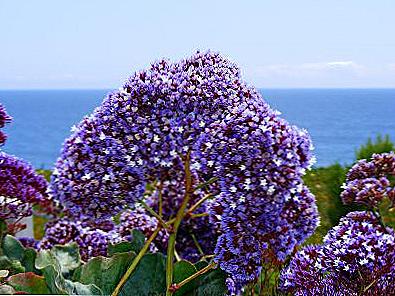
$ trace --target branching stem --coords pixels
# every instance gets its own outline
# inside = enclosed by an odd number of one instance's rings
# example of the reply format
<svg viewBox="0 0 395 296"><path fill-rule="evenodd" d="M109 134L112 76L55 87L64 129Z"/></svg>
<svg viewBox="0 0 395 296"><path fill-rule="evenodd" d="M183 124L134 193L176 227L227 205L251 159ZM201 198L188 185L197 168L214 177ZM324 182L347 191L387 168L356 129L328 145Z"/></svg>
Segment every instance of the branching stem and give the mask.
<svg viewBox="0 0 395 296"><path fill-rule="evenodd" d="M170 235L168 241L167 255L166 272L166 283L167 285L166 296L172 296L173 294L171 287L172 287L173 281L174 257L175 244L176 240L177 232L182 220L185 215L185 211L189 202L192 192L192 175L190 169L190 156L192 152L188 151L185 159L185 163L184 167L185 171L185 194L181 206L176 215L175 221L173 225L173 231Z"/></svg>
<svg viewBox="0 0 395 296"><path fill-rule="evenodd" d="M143 247L134 259L132 263L129 267L125 274L123 276L115 289L111 295L112 296L118 296L123 286L129 278L130 276L133 272L142 258L145 254L149 248L149 247L152 242L156 237L161 229L159 226L145 243Z"/></svg>

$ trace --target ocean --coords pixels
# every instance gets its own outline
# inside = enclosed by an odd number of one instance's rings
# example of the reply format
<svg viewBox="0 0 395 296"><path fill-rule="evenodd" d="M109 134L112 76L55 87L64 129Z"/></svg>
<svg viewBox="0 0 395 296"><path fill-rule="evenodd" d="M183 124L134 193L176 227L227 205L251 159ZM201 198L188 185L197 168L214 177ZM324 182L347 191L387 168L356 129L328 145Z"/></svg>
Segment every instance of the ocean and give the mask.
<svg viewBox="0 0 395 296"><path fill-rule="evenodd" d="M264 99L274 108L280 111L283 117L291 123L308 130L314 143L317 160L317 166L324 166L338 162L342 164L351 164L354 160L355 151L358 147L366 142L369 137L375 138L378 134L388 134L395 142L395 89L261 89ZM51 169L60 151L64 139L70 135L70 128L81 120L83 116L90 113L95 107L99 106L104 97L110 90L0 90L0 101L15 120L4 129L8 136L8 141L1 149L29 161L37 168Z"/></svg>

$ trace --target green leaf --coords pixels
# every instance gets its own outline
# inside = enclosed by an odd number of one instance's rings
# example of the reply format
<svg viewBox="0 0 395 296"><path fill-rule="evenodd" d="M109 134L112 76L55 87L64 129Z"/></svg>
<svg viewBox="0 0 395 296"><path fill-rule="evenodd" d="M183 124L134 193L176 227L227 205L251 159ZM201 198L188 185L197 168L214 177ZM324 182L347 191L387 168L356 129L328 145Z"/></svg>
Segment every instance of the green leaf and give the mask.
<svg viewBox="0 0 395 296"><path fill-rule="evenodd" d="M174 268L174 283L179 283L183 280L196 273L197 271L196 267L191 263L190 262L185 260L181 260L181 261L175 263ZM177 296L183 295L187 292L197 288L198 282L199 281L193 280L192 281L186 284L178 290L175 294Z"/></svg>
<svg viewBox="0 0 395 296"><path fill-rule="evenodd" d="M84 284L94 284L99 287L102 291L104 295L110 295L113 291L120 280L135 257L135 253L118 253L109 258L103 257L101 256L93 258L85 264L77 269L74 273L73 280L80 282Z"/></svg>
<svg viewBox="0 0 395 296"><path fill-rule="evenodd" d="M25 250L21 243L14 237L10 235L6 235L4 238L3 243L3 254L12 260L16 260L21 261L23 258L24 254L24 250Z"/></svg>
<svg viewBox="0 0 395 296"><path fill-rule="evenodd" d="M108 246L108 250L107 252L109 256L113 256L114 254L119 253L129 252L133 250L133 243L124 241L116 244L111 244Z"/></svg>
<svg viewBox="0 0 395 296"><path fill-rule="evenodd" d="M0 270L0 281L2 278L6 278L9 274L9 270Z"/></svg>
<svg viewBox="0 0 395 296"><path fill-rule="evenodd" d="M227 274L223 271L218 268L207 273L202 275L195 280L199 280L198 287L195 291L197 296L220 296L227 295L228 290L226 284ZM198 265L199 270L207 266L207 264L199 263L194 266Z"/></svg>
<svg viewBox="0 0 395 296"><path fill-rule="evenodd" d="M25 272L33 272L37 274L40 272L35 268L35 261L37 256L37 252L33 249L30 248L26 248L24 252L24 255L22 260L21 263L24 267L25 268Z"/></svg>
<svg viewBox="0 0 395 296"><path fill-rule="evenodd" d="M145 237L143 233L141 231L137 230L133 230L132 233L132 242L131 240L132 247L132 251L133 251L137 254L143 247L145 243Z"/></svg>
<svg viewBox="0 0 395 296"><path fill-rule="evenodd" d="M4 258L0 257L0 268L7 269L4 268L4 264L8 265L8 269L10 269L12 274L27 272L37 272L34 266L36 257L36 250L29 248L24 248L22 244L14 236L6 235L3 241L3 250Z"/></svg>
<svg viewBox="0 0 395 296"><path fill-rule="evenodd" d="M95 285L85 285L81 283L77 282L73 282L69 280L65 280L65 284L66 290L68 293L68 295L103 295L103 293L100 288L99 288Z"/></svg>
<svg viewBox="0 0 395 296"><path fill-rule="evenodd" d="M8 285L0 285L0 295L11 295L15 294L16 290L15 292L14 288Z"/></svg>
<svg viewBox="0 0 395 296"><path fill-rule="evenodd" d="M166 281L165 268L166 260L164 255L160 253L153 254L148 254L144 255L137 267L123 287L119 295L128 296L139 295L148 295L152 296L159 295L164 295L166 290Z"/></svg>
<svg viewBox="0 0 395 296"><path fill-rule="evenodd" d="M17 291L25 292L29 294L51 294L46 284L44 277L40 276L37 275L31 272L27 272L29 273L22 273L11 276L8 280L8 284L10 285Z"/></svg>
<svg viewBox="0 0 395 296"><path fill-rule="evenodd" d="M60 265L62 274L65 275L69 274L69 273L77 268L81 265L81 259L80 257L78 245L75 243L71 243L73 244L68 244L63 246L59 245L54 246L51 250L52 253L55 257L59 264Z"/></svg>
<svg viewBox="0 0 395 296"><path fill-rule="evenodd" d="M102 295L102 291L98 287L94 285L86 285L76 282L76 283L65 279L62 274L61 267L57 258L52 251L46 250L42 250L38 255L36 261L36 268L42 271L45 278L46 283L49 289L52 294L84 295Z"/></svg>
<svg viewBox="0 0 395 296"><path fill-rule="evenodd" d="M25 272L25 268L22 265L20 261L16 260L10 260L8 257L4 256L0 256L0 269L6 270L10 270L9 271L11 275L19 273Z"/></svg>
<svg viewBox="0 0 395 296"><path fill-rule="evenodd" d="M145 243L145 237L143 233L141 231L134 229L131 233L132 238L130 242L126 242L126 241L115 244L110 244L108 248L108 255L111 256L117 253L131 252L132 251L136 253L137 254L143 247Z"/></svg>

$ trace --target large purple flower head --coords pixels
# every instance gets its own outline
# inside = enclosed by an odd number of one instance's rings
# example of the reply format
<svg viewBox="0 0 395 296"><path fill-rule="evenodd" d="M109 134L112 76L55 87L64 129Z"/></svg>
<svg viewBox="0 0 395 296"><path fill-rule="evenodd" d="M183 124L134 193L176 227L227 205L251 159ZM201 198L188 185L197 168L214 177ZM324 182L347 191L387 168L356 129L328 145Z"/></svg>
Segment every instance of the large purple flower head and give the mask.
<svg viewBox="0 0 395 296"><path fill-rule="evenodd" d="M384 197L388 197L392 203L392 206L395 206L395 187L390 181L395 175L395 155L394 151L389 153L377 154L373 154L371 161L361 160L351 168L347 175L346 183L343 185L344 190L341 195L342 199L345 204L356 203L362 204L371 208L377 207Z"/></svg>
<svg viewBox="0 0 395 296"><path fill-rule="evenodd" d="M348 291L345 295L376 295L377 290L386 295L392 295L395 290L393 279L395 272L395 235L393 230L382 226L377 218L371 212L353 212L342 218L338 226L331 229L325 237L323 246L308 246L297 253L289 265L281 274L280 286L283 291L293 293L297 295L328 295L323 292L327 287L339 291ZM322 290L320 293L311 293Z"/></svg>
<svg viewBox="0 0 395 296"><path fill-rule="evenodd" d="M299 244L312 233L318 222L314 198L303 185L301 178L312 163L310 139L306 132L290 125L268 106L257 91L243 82L238 67L216 53L196 53L190 58L177 63L170 63L164 60L154 63L149 70L136 73L120 89L107 96L102 105L76 127L72 135L65 143L51 181L51 195L69 210L69 215L104 219L116 214L126 207L131 207L142 197L147 183L172 184L163 188L163 203L176 204L168 198L182 196L185 180L183 169L186 155L190 155L194 185L214 177L219 178L215 188L219 195L210 208L213 223L220 225L220 235L216 249L216 260L225 271L232 275L237 285L253 280L259 275L262 262L268 260L282 260ZM194 192L198 197L203 192Z"/></svg>
<svg viewBox="0 0 395 296"><path fill-rule="evenodd" d="M4 127L6 123L10 122L12 119L6 112L5 108L0 104L0 128L2 128ZM0 130L0 146L3 145L7 138L5 134Z"/></svg>
<svg viewBox="0 0 395 296"><path fill-rule="evenodd" d="M164 181L174 174L171 170L178 167L187 152L192 151L192 159L196 159L194 150L199 139L209 125L222 116L229 107L233 98L243 94L242 91L245 87L240 80L239 69L218 54L212 53L198 53L189 59L176 63L170 63L164 60L154 63L149 70L136 73L127 81L121 89L108 95L100 107L78 125L70 138L66 140L60 157L57 162L52 181L52 194L74 215L93 216L97 218L105 218L115 214L127 206L133 205L143 193L147 181L156 179Z"/></svg>
<svg viewBox="0 0 395 296"><path fill-rule="evenodd" d="M12 219L17 221L32 214L32 206L36 204L46 207L51 202L46 193L47 183L43 176L37 174L31 165L24 161L0 151L0 220L5 220Z"/></svg>

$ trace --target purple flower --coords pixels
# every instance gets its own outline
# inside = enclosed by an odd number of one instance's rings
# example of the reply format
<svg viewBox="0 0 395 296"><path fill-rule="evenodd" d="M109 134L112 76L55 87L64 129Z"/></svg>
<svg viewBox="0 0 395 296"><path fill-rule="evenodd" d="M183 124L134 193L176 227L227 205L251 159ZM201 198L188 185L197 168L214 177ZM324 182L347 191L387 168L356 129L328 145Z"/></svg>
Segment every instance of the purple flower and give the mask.
<svg viewBox="0 0 395 296"><path fill-rule="evenodd" d="M219 239L216 249L216 260L222 269L231 274L234 280L242 285L254 280L259 276L263 263L277 264L277 261L284 261L297 245L313 233L319 222L315 199L303 184L302 177L313 161L310 150L311 146L310 140L305 131L297 129L278 117L276 112L272 111L256 91L246 89L244 94L249 100L241 100L224 119L211 126L212 129L201 143L202 151L201 161L203 169L214 167L217 174L220 178L219 189L221 193L212 207L212 215L220 217L222 234Z"/></svg>
<svg viewBox="0 0 395 296"><path fill-rule="evenodd" d="M154 217L150 216L142 207L137 207L132 210L127 210L123 212L120 216L120 223L118 227L117 231L122 238L126 240L131 240L132 230L138 230L142 232L146 238L149 238L157 228L159 224L158 220ZM155 250L159 249L163 251L166 248L167 244L168 233L162 229L154 241L154 244L151 250Z"/></svg>
<svg viewBox="0 0 395 296"><path fill-rule="evenodd" d="M362 204L367 206L370 208L376 208L385 196L391 200L393 206L395 206L395 188L388 179L395 176L395 155L394 151L389 153L377 154L373 154L371 161L361 160L351 168L347 175L346 183L343 186L344 190L340 196L345 204L356 203Z"/></svg>
<svg viewBox="0 0 395 296"><path fill-rule="evenodd" d="M5 220L14 220L18 221L24 217L30 216L32 213L32 206L37 204L44 207L51 203L46 193L47 183L44 177L37 174L31 165L24 161L0 151L0 219Z"/></svg>
<svg viewBox="0 0 395 296"><path fill-rule="evenodd" d="M26 248L28 248L37 249L39 241L35 240L34 238L28 237L22 237L18 238L19 242Z"/></svg>
<svg viewBox="0 0 395 296"><path fill-rule="evenodd" d="M185 228L180 229L178 238L186 250L196 253L198 248L191 238L187 238L191 229L203 238L198 241L205 253L214 251L221 268L230 274L238 287L258 277L263 261L280 262L312 233L319 222L314 198L303 185L302 177L313 162L311 141L307 133L289 124L278 117L278 113L272 110L257 91L242 81L239 68L215 52L196 53L190 58L177 63L171 63L164 60L154 63L149 70L135 73L120 89L108 95L100 106L77 126L69 139L65 142L51 182L51 195L67 209L70 216L104 220L128 208L133 208L137 201L142 199L147 184L163 183L163 213L165 218L172 216L182 200L185 181L183 167L186 155L190 153L194 186L213 177L218 177L218 184L210 187L218 197L202 209L211 212L211 217L185 223ZM197 192L191 200L198 200L205 192ZM215 249L213 243L220 232ZM155 207L159 202L154 200L151 205Z"/></svg>
<svg viewBox="0 0 395 296"><path fill-rule="evenodd" d="M121 239L117 232L113 230L109 231L105 231L100 229L95 229L87 226L80 222L73 222L67 219L61 219L47 223L44 237L38 244L38 249L50 249L55 245L63 245L72 242L76 242L80 250L81 258L86 261L95 256L106 256L108 245L112 243L116 243L121 241Z"/></svg>
<svg viewBox="0 0 395 296"><path fill-rule="evenodd" d="M291 261L288 267L282 271L280 281L280 289L284 292L292 293L296 295L329 295L325 292L329 289L340 291L346 295L377 295L378 290L384 295L391 295L395 290L395 286L392 279L395 271L395 235L392 229L383 227L375 216L369 212L351 212L340 220L339 225L332 228L325 237L322 246L307 246L297 253Z"/></svg>
<svg viewBox="0 0 395 296"><path fill-rule="evenodd" d="M3 128L7 122L8 124L12 119L6 112L5 108L0 104L0 128ZM5 134L0 130L0 146L3 145L7 138Z"/></svg>

